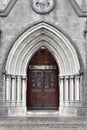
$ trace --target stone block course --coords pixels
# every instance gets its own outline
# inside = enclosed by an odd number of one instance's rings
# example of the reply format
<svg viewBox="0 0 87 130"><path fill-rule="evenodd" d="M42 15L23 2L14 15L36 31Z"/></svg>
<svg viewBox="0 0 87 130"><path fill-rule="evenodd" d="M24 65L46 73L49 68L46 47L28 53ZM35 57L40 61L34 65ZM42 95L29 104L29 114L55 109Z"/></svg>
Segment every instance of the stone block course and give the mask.
<svg viewBox="0 0 87 130"><path fill-rule="evenodd" d="M15 42L25 31L27 29L34 25L36 23L42 21L48 22L48 23L53 25L56 27L57 27L64 31L63 32L67 34L68 38L70 38L72 41L77 52L77 49L79 53L78 56L80 60L81 68L80 72L83 72L84 75L82 80L81 93L82 97L81 98L81 104L85 104L86 100L87 100L86 91L85 92L87 85L86 79L87 77L87 73L86 68L87 70L86 52L86 46L87 42L85 38L84 37L84 32L86 24L86 18L79 17L74 10L72 6L68 0L56 0L56 5L54 9L50 12L47 14L39 14L34 11L31 6L29 0L17 0L17 1L7 17L0 17L0 26L1 34L0 53L0 98L4 92L1 92L6 90L4 89L3 88L3 80L2 73L5 72L5 67L8 55L12 47L15 43ZM86 110L87 109L84 109L82 113L83 116ZM3 109L2 115L4 114L4 110ZM2 101L3 103L3 99L1 99ZM32 37L34 37L33 34ZM36 31L34 34L35 35ZM20 52L20 47L19 50ZM76 112L79 113L81 112ZM84 97L85 95L85 99ZM52 127L51 129L53 129ZM56 129L55 127L54 129ZM16 57L15 58L16 60Z"/></svg>
<svg viewBox="0 0 87 130"><path fill-rule="evenodd" d="M46 117L40 118L26 118L20 117L22 118L14 118L8 119L10 118L4 118L3 120L3 117L0 121L0 130L9 130L13 129L16 130L14 129L21 130L42 130L40 129L45 130L43 129L50 130L68 130L66 129L71 130L86 130L87 126L87 119L85 118L77 117L79 118L65 118L63 117L59 118L61 117L53 118L54 117L50 118Z"/></svg>

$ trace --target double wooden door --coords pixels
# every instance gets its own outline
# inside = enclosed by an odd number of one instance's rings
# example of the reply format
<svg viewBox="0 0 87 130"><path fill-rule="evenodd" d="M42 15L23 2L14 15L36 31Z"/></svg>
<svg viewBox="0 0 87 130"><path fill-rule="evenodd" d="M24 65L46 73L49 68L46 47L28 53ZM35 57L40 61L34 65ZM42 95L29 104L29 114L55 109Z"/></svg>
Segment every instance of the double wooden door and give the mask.
<svg viewBox="0 0 87 130"><path fill-rule="evenodd" d="M54 109L58 109L59 103L59 92L58 79L58 75L57 70L29 70L28 77L27 95L27 107L28 111L30 109L51 109L49 110Z"/></svg>

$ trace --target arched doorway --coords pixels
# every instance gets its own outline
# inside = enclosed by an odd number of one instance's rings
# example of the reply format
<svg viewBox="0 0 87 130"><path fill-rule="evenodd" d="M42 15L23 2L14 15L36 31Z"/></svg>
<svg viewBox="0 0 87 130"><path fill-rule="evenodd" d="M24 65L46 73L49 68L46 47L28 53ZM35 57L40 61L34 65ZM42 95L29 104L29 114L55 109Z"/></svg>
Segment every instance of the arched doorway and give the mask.
<svg viewBox="0 0 87 130"><path fill-rule="evenodd" d="M9 115L16 113L15 115L19 114L19 112L22 116L22 114L26 115L26 107L27 109L26 105L26 92L27 80L28 64L32 62L30 61L34 58L32 56L37 53L39 49L40 51L40 48L45 46L49 51L47 52L51 53L50 55L54 57L58 65L59 71L60 71L59 76L59 81L60 85L59 91L60 95L60 99L58 99L59 104L57 104L59 107L59 114L62 115L76 115L77 111L76 107L75 106L79 104L80 107L81 103L80 105L82 96L82 89L81 85L82 83L82 79L80 73L79 73L81 69L80 64L80 60L78 51L76 51L76 48L70 37L59 27L54 26L54 25L44 21L35 24L31 26L22 34L16 40L11 49L6 60L5 69L6 72L3 77L3 83L5 104L8 104L9 108L8 109ZM29 86L28 88L28 93L29 91ZM53 94L52 92L51 97ZM14 104L15 108L13 106ZM57 106L56 109L58 108Z"/></svg>
<svg viewBox="0 0 87 130"><path fill-rule="evenodd" d="M30 61L28 66L27 73L27 110L31 109L32 110L38 109L41 110L45 110L47 109L52 110L57 109L58 111L59 105L59 89L58 78L59 72L57 64L55 60L51 54L45 47L41 47L34 55Z"/></svg>

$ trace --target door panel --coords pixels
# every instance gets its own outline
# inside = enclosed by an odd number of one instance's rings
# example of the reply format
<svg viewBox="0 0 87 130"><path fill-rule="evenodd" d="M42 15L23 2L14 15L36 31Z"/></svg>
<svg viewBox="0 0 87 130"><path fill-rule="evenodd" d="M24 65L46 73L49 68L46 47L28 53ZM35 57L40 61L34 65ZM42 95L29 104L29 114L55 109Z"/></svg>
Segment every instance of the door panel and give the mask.
<svg viewBox="0 0 87 130"><path fill-rule="evenodd" d="M52 107L56 109L58 108L58 94L53 92L46 92L45 95L45 100L44 107L48 108L52 108Z"/></svg>
<svg viewBox="0 0 87 130"><path fill-rule="evenodd" d="M42 89L43 83L42 85L43 82L42 77L43 79L43 75L42 71L29 71L28 80L29 81L28 84L27 101L27 105L28 109L32 109L31 108L33 109L38 107L38 108L43 106L43 102L42 101L43 97L43 93Z"/></svg>
<svg viewBox="0 0 87 130"><path fill-rule="evenodd" d="M43 107L42 97L42 93L40 92L30 92L30 95L28 100L29 102L28 106L29 104L28 109L34 109Z"/></svg>
<svg viewBox="0 0 87 130"><path fill-rule="evenodd" d="M49 71L45 70L43 73L45 74L43 74L44 76L44 95L45 101L44 99L45 103L44 101L44 107L47 108L51 108L52 110L52 107L56 109L57 107L58 109L58 82L57 84L58 80L58 76L56 70L47 70ZM48 88L47 86L48 84Z"/></svg>
<svg viewBox="0 0 87 130"><path fill-rule="evenodd" d="M33 70L29 71L29 82L28 87L29 87L28 91L29 89L28 93L27 98L28 109L50 109L54 108L57 109L58 107L58 101L59 103L58 99L59 101L58 96L59 95L58 88L58 76L56 70L42 70L38 71L36 70Z"/></svg>
<svg viewBox="0 0 87 130"><path fill-rule="evenodd" d="M49 73L50 75L49 71L43 71L43 78L44 82L43 80L44 84L43 85L44 89L49 89L50 87L50 82L49 75L50 77Z"/></svg>

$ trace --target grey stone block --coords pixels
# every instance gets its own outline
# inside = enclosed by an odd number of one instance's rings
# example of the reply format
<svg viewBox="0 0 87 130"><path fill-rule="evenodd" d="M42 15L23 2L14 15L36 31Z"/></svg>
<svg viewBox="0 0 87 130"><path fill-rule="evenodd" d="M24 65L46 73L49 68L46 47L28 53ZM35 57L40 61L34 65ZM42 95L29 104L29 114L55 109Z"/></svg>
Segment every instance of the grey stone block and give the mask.
<svg viewBox="0 0 87 130"><path fill-rule="evenodd" d="M81 18L77 15L72 6L68 0L56 0L56 5L53 10L47 13L42 15L35 12L32 8L29 0L16 0L18 1L14 0L12 1L16 2L14 7L12 9L8 7L10 10L8 11L10 11L8 16L4 18L1 17L0 20L1 39L0 42L0 101L5 103L4 99L2 98L5 98L5 87L3 84L3 76L2 74L4 69L5 74L6 72L6 67L5 69L7 59L10 51L11 51L12 47L15 43L15 42L26 30L30 29L36 24L34 23L39 23L40 21L44 21L49 23L51 25L60 28L60 32L66 33L67 34L67 38L72 41L74 41L70 43L73 44L78 56L80 64L80 72L83 72L82 79L80 95L81 95L81 99L80 104L77 103L78 108L79 107L79 105L83 104L87 101L87 90L86 92L87 84L87 49L87 41L84 37L84 32L86 24L86 18ZM83 108L84 109L79 108L78 109L76 112L76 114L81 116L86 115L87 111L87 109ZM6 110L1 103L2 107L1 109L0 107L0 115L3 116L7 115L8 111L7 107ZM67 113L74 112L75 114L75 110L73 107L73 110L67 111ZM71 64L71 69L72 67L72 62ZM34 37L33 34L32 37ZM16 59L16 58L17 57L13 58ZM87 106L87 104L84 105ZM34 35L36 34L35 32ZM20 52L20 47L19 50ZM10 109L10 104L9 107Z"/></svg>

